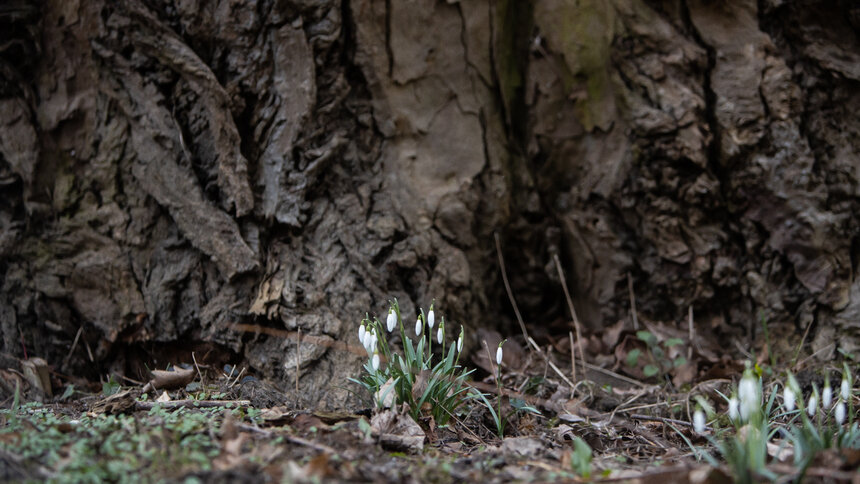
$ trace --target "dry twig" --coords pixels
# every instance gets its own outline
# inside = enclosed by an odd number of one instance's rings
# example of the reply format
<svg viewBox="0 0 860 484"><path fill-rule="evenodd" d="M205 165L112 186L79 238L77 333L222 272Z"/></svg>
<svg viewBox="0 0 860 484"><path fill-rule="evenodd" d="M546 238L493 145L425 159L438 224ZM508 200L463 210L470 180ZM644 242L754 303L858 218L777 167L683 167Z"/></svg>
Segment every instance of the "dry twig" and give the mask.
<svg viewBox="0 0 860 484"><path fill-rule="evenodd" d="M494 235L497 253L504 285L509 299L512 305L518 322L521 328L524 337L527 341L529 337L525 324L513 295L511 287L508 280L504 259L502 255L499 235L498 235L497 231Z"/></svg>
<svg viewBox="0 0 860 484"><path fill-rule="evenodd" d="M557 254L553 255L555 263L570 312L572 316L581 360L586 361L582 345L582 339L580 331L580 326L577 314L567 286L565 277Z"/></svg>

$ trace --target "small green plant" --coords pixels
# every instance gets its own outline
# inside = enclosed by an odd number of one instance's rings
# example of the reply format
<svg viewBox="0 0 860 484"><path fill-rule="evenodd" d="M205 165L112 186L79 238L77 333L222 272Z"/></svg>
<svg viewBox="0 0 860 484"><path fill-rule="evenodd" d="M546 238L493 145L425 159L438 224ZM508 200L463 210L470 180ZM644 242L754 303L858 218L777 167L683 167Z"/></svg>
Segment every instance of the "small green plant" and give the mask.
<svg viewBox="0 0 860 484"><path fill-rule="evenodd" d="M114 378L112 374L104 384L103 382L102 388L102 392L105 397L113 395L117 393L121 390L121 386Z"/></svg>
<svg viewBox="0 0 860 484"><path fill-rule="evenodd" d="M573 471L579 476L586 479L589 479L591 475L592 451L591 447L580 437L575 437L573 443L574 447L573 451L570 455L570 464Z"/></svg>
<svg viewBox="0 0 860 484"><path fill-rule="evenodd" d="M466 379L473 371L467 371L459 365L459 357L462 350L464 331L462 325L457 341L449 346L445 338L445 321L443 317L436 328L435 311L432 304L426 315L422 309L417 316L414 331L417 342L407 335L396 298L391 304L384 324L376 318L364 317L359 327L359 338L368 354L368 359L364 365L365 374L359 379L349 379L370 392L377 406L384 407L406 404L412 417L417 420L426 407L438 425L445 425L458 409L468 399ZM404 355L397 354L387 341L386 333L391 334L398 328ZM434 363L433 343L434 327L437 345L441 348L441 358Z"/></svg>
<svg viewBox="0 0 860 484"><path fill-rule="evenodd" d="M168 410L157 406L145 414L129 415L91 415L86 413L74 416L57 413L50 407L35 403L28 403L18 407L0 410L0 420L6 423L0 427L0 450L11 453L20 458L27 468L41 468L40 475L48 482L152 482L173 481L190 471L211 470L213 460L220 452L220 445L213 436L220 417L225 411L225 407ZM233 415L239 417L239 410L233 410Z"/></svg>
<svg viewBox="0 0 860 484"><path fill-rule="evenodd" d="M798 410L801 423L799 426L783 430L784 436L794 444L794 464L802 469L801 477L818 453L827 449L860 449L860 430L854 421L852 379L851 372L846 363L843 367L843 376L837 400L833 406L829 375L826 376L824 392L820 401L817 387L813 387L813 391L808 400L806 408ZM793 394L788 400L793 408L794 400L802 398L796 379L789 372L788 383L785 388L785 395ZM846 416L850 420L845 424Z"/></svg>
<svg viewBox="0 0 860 484"><path fill-rule="evenodd" d="M501 381L501 366L503 359L503 346L506 340L499 342L495 357L496 361L495 370L493 375L496 382L498 391L497 404L497 408L494 409L492 404L487 397L487 395L477 390L473 390L473 397L481 401L486 406L492 417L496 428L497 434L500 438L504 438L504 432L507 421L507 417L502 414L501 409L502 397L503 395ZM489 348L487 350L489 354Z"/></svg>
<svg viewBox="0 0 860 484"><path fill-rule="evenodd" d="M524 400L518 399L510 399L510 404L513 409L511 413L504 415L501 408L503 394L501 378L501 372L503 357L503 346L507 340L504 340L499 343L495 357L496 361L495 370L493 375L497 385L498 396L496 409L494 408L487 395L477 390L473 390L472 397L480 401L489 411L495 425L497 434L500 438L504 438L504 432L508 419L512 413L519 412L524 412L531 413L535 415L541 415L537 409L527 404ZM487 348L489 357L489 349Z"/></svg>
<svg viewBox="0 0 860 484"><path fill-rule="evenodd" d="M757 482L763 479L773 480L777 477L767 466L768 444L791 445L796 465L801 469L800 480L818 452L830 448L860 448L860 430L854 421L852 379L847 363L844 367L842 383L835 404L828 379L823 394L815 386L805 402L796 378L789 372L783 385L781 410L776 404L777 391L772 391L767 401L763 401L763 391L761 377L749 364L738 386L729 397L724 397L728 402L728 426L720 429L719 422L723 420L715 415L710 405L704 405L715 424L714 436L706 435L704 413L700 408L695 412L693 425L696 433L703 434L713 444L732 472L735 482ZM691 443L681 432L675 429L699 457L717 467L717 460ZM777 441L776 436L782 436L785 440ZM705 399L697 397L697 401L704 403Z"/></svg>
<svg viewBox="0 0 860 484"><path fill-rule="evenodd" d="M652 332L641 330L636 333L638 339L644 343L646 347L647 359L642 369L643 373L646 377L663 376L672 369L686 364L686 358L680 355L673 358L669 355L670 348L684 344L683 339L677 338L670 338L662 342L658 342L657 338ZM630 351L626 358L626 365L633 367L638 365L642 356L642 350L637 348Z"/></svg>

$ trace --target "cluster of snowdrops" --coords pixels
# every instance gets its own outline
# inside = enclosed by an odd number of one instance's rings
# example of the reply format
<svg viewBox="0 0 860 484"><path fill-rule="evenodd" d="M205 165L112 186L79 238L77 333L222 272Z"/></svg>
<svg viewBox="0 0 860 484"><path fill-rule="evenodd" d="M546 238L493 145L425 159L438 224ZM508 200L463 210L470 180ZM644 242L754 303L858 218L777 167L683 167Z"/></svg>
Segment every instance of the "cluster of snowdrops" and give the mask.
<svg viewBox="0 0 860 484"><path fill-rule="evenodd" d="M360 379L349 379L365 388L373 397L375 405L379 407L393 407L405 404L413 418L417 420L423 412L429 412L437 425L444 426L465 402L471 399L477 400L487 407L494 421L497 433L503 436L506 419L501 413L501 398L494 407L487 395L468 385L467 379L474 370L468 370L458 364L464 341L464 329L461 324L457 340L448 342L444 316L436 323L436 313L432 304L426 314L423 308L418 311L411 335L407 330L398 304L395 299L390 305L385 322L367 316L361 321L358 331L358 338L369 356L364 365L365 372ZM503 357L503 340L496 349L494 375L501 395L501 368ZM393 351L387 336L399 333L403 351L402 355ZM520 406L519 410L537 412L532 407ZM434 353L434 341L439 353Z"/></svg>

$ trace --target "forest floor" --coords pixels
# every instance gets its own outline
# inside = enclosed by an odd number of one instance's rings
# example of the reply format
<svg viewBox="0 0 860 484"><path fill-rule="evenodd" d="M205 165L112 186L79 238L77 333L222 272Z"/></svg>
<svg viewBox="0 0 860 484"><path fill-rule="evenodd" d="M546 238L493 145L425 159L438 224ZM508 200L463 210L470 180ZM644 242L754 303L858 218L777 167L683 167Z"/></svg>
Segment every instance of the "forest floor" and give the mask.
<svg viewBox="0 0 860 484"><path fill-rule="evenodd" d="M337 412L323 411L297 399L301 393L284 392L234 367L215 368L195 365L155 374L147 385L121 386L112 380L84 389L67 386L64 394L43 403L25 401L20 390L0 408L0 481L106 482L337 482L341 481L418 482L604 481L637 483L764 481L860 482L860 439L854 425L853 441L820 445L798 458L802 444L785 432L792 417L775 411L767 429L776 429L762 444L762 456L749 447L733 457L717 449L721 442L750 446L749 425L735 430L728 420L726 396L732 395L747 363L743 360L716 356L715 349L659 324L640 331L617 331L589 344L588 363L577 359L575 375L571 365L570 338L541 338L545 343L526 347L522 336L508 341L502 371L502 414L508 419L501 439L490 411L476 398L470 398L444 426L437 425L425 408L416 422L404 408L374 409L369 404ZM802 360L780 366L766 351L750 369L762 377L764 400L781 400L783 369L794 369L804 393L823 388L825 372ZM491 376L468 382L495 406L499 398L495 380ZM694 407L709 406L708 426L700 435L691 424ZM478 351L470 362L486 375L494 374L489 358ZM832 409L817 418L823 436L832 425ZM833 367L831 379L837 385L842 373ZM613 348L612 355L594 353L602 346ZM857 402L852 392L849 423Z"/></svg>

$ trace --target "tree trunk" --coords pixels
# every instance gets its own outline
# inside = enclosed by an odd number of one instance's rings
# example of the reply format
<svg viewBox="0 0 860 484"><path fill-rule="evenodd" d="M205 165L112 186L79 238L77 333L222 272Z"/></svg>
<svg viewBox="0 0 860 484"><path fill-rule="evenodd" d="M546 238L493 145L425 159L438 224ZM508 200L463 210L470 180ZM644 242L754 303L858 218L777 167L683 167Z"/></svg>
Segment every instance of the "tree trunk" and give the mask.
<svg viewBox="0 0 860 484"><path fill-rule="evenodd" d="M629 316L627 274L631 275L640 311L651 318L679 322L692 305L699 324L724 337L754 338L759 316L798 335L815 322L813 348L827 348L839 331L842 350L856 352L860 302L858 223L860 192L860 8L845 1L707 0L456 1L426 0L47 1L38 5L21 0L0 7L0 206L0 330L3 352L44 356L62 372L88 375L109 370L134 376L138 360L161 366L185 350L245 360L256 373L291 383L300 365L302 395L333 407L343 402L345 381L363 358L332 343L355 341L358 320L367 312L382 314L395 296L407 315L434 299L452 325L514 327L498 268L493 233L499 232L514 292L529 323L536 327L568 320L552 256L561 257L581 320L595 330ZM303 343L284 336L283 330L309 336Z"/></svg>

